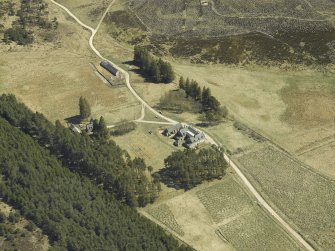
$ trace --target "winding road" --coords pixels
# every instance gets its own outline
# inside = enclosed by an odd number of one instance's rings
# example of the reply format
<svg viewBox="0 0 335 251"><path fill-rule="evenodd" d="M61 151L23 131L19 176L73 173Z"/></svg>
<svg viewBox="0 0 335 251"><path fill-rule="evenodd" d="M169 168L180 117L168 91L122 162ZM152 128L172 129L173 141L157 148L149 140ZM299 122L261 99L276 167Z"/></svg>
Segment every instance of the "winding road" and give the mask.
<svg viewBox="0 0 335 251"><path fill-rule="evenodd" d="M122 73L125 78L126 83L127 87L130 91L135 97L142 105L142 110L140 119L138 119L138 122L149 123L153 122L155 123L174 124L178 123L178 122L163 115L157 111L153 108L139 96L133 88L130 83L130 77L129 73L109 60L103 57L100 53L94 46L93 42L94 38L102 23L109 10L116 0L114 0L109 4L107 8L95 29L85 24L76 17L69 9L53 0L49 0L54 4L61 8L65 11L78 23L84 28L91 32L91 36L89 40L89 44L91 48L100 59L106 60L117 69ZM244 184L255 197L261 207L262 207L276 219L287 232L291 234L291 236L307 250L311 251L315 249L310 245L310 244L306 242L304 238L297 232L277 214L274 210L263 198L256 190L253 186L248 180L235 163L225 154L225 159L230 165L243 182ZM146 108L159 117L167 121L168 122L143 121L144 115L144 108ZM215 141L215 140L205 133L207 140L211 143L220 146Z"/></svg>

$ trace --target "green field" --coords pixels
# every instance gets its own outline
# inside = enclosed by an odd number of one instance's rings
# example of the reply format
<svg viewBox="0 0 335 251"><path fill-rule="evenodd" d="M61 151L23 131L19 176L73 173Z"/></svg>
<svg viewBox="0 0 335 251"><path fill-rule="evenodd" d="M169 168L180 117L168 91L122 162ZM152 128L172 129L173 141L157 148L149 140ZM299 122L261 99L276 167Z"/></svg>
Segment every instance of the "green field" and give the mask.
<svg viewBox="0 0 335 251"><path fill-rule="evenodd" d="M252 201L245 191L237 184L235 180L230 177L225 177L224 181L196 193L200 200L208 211L211 217L218 226L218 230L221 235L238 250L297 250L298 248L286 232L281 229L256 203Z"/></svg>
<svg viewBox="0 0 335 251"><path fill-rule="evenodd" d="M299 247L284 230L263 211L253 200L239 183L235 179L234 175L228 174L222 178L224 179L208 183L205 183L185 193L177 194L173 197L159 202L160 203L143 209L158 221L158 222L175 231L183 231L182 240L188 243L197 250L230 250L234 249L241 250L280 250L276 247L280 247L283 250L298 250Z"/></svg>
<svg viewBox="0 0 335 251"><path fill-rule="evenodd" d="M286 154L272 146L268 146L261 149L243 155L237 159L246 171L248 175L267 198L296 226L300 229L303 236L314 243L317 247L326 250L331 250L335 244L335 213L334 209L335 193L335 182L316 173L310 170Z"/></svg>
<svg viewBox="0 0 335 251"><path fill-rule="evenodd" d="M278 231L278 227L274 225L272 219L268 218L260 209L255 209L255 210L244 215L243 215L237 219L235 219L224 225L219 227L219 231L225 239L231 243L238 250L242 250L249 251L253 250L257 251L266 250L276 251L289 250L301 250L291 241L290 241L286 234L281 231Z"/></svg>
<svg viewBox="0 0 335 251"><path fill-rule="evenodd" d="M203 190L197 191L197 196L208 211L212 218L215 223L219 223L228 218L235 216L237 212L250 211L252 207L252 204L250 199L243 189L237 185L236 181L229 177L225 177L225 179L220 183Z"/></svg>
<svg viewBox="0 0 335 251"><path fill-rule="evenodd" d="M163 136L160 132L165 128L165 126L161 126L149 124L137 123L137 128L133 131L125 135L112 138L120 147L128 151L129 154L133 157L137 157L144 158L147 164L152 166L155 172L156 171L164 167L164 158L170 155L172 151L177 150L177 148L173 146L173 140ZM149 133L151 130L152 134Z"/></svg>
<svg viewBox="0 0 335 251"><path fill-rule="evenodd" d="M178 234L182 236L184 235L184 233L181 227L177 222L174 217L171 211L167 205L165 204L160 204L160 205L148 208L147 211L148 213L169 228Z"/></svg>

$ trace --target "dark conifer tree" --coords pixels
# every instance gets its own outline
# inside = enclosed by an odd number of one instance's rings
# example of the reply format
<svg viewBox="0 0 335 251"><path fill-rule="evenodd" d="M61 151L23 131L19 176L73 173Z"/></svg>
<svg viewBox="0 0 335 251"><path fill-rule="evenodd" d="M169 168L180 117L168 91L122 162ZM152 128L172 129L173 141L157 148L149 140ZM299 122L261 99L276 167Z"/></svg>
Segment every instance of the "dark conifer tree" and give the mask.
<svg viewBox="0 0 335 251"><path fill-rule="evenodd" d="M187 78L185 84L185 89L184 89L186 93L187 98L188 97L190 92L190 82L189 78Z"/></svg>
<svg viewBox="0 0 335 251"><path fill-rule="evenodd" d="M160 57L158 60L151 56L147 49L142 48L138 46L135 46L134 51L134 64L138 65L140 68L142 74L153 81L154 82L160 82L169 83L173 81L175 77L175 74L170 63L166 62L164 62Z"/></svg>
<svg viewBox="0 0 335 251"><path fill-rule="evenodd" d="M195 99L197 100L201 100L202 93L201 88L201 87L197 85L195 92Z"/></svg>
<svg viewBox="0 0 335 251"><path fill-rule="evenodd" d="M150 74L154 82L158 83L162 81L160 67L158 63L158 61L154 61L151 66L151 74Z"/></svg>
<svg viewBox="0 0 335 251"><path fill-rule="evenodd" d="M99 120L98 129L98 130L97 134L100 139L108 139L109 133L105 120L103 116L101 116Z"/></svg>
<svg viewBox="0 0 335 251"><path fill-rule="evenodd" d="M80 115L81 119L87 119L91 114L91 109L89 104L86 99L81 96L79 100L79 107Z"/></svg>
<svg viewBox="0 0 335 251"><path fill-rule="evenodd" d="M185 81L182 75L179 80L179 88L184 90L185 86Z"/></svg>
<svg viewBox="0 0 335 251"><path fill-rule="evenodd" d="M48 237L51 250L130 250L147 251L190 250L188 247L182 246L162 229L145 218L140 216L136 210L123 204L116 200L113 194L104 191L83 175L79 175L76 170L79 166L74 166L70 169L63 166L61 162L54 156L50 154L50 150L38 144L36 140L24 133L21 127L13 126L0 117L0 174L2 180L0 184L0 197L7 203L15 207L25 217L31 222L29 227L32 231L36 224ZM7 112L8 116L13 117L19 115L21 119L29 117L29 110L19 106L6 107L9 103L0 101L0 116L4 118L3 107ZM98 164L103 164L104 159L111 158L113 163L121 161L115 155L109 154L103 157L98 153L107 149L105 147L96 152L90 152L92 162L98 160ZM75 141L80 135L69 133L64 139L60 135L70 131L58 126L58 139L64 141L68 140L71 147L76 147ZM137 197L128 189L126 199L132 207L137 205ZM150 194L142 188L140 199L142 204L150 203ZM131 185L141 182L143 180L122 178L126 184ZM129 168L123 163L118 169L118 177L122 179L121 170ZM18 216L12 213L7 221L17 222ZM108 167L104 166L99 172L108 172ZM84 144L88 145L93 140L84 140ZM94 172L93 179L99 179L98 175ZM137 165L144 166L139 159ZM85 146L79 146L81 150L85 150ZM81 161L79 165L85 165L85 161ZM79 156L79 161L83 159Z"/></svg>
<svg viewBox="0 0 335 251"><path fill-rule="evenodd" d="M209 88L203 87L202 96L201 103L202 101L203 109L206 110L207 110L209 106L209 101L211 94L211 92Z"/></svg>

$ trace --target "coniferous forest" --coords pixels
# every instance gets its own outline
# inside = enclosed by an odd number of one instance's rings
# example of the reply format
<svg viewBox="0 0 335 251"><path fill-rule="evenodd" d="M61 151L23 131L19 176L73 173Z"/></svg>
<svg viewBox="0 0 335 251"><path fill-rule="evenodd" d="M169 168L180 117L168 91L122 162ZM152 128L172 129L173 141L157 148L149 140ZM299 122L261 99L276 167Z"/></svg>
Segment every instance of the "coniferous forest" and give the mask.
<svg viewBox="0 0 335 251"><path fill-rule="evenodd" d="M87 178L62 166L60 161L56 157L51 155L49 150L42 147L33 139L18 128L11 125L4 119L0 117L0 171L2 178L0 185L0 196L9 204L18 209L23 216L32 221L48 235L52 250L179 250L190 250L186 247L179 246L178 242L168 235L160 228L139 215L136 210L116 200L112 194L105 191L94 184Z"/></svg>
<svg viewBox="0 0 335 251"><path fill-rule="evenodd" d="M179 150L174 152L164 160L165 164L165 168L164 173L172 178L173 182L177 184L179 188L180 186L186 189L190 189L201 183L206 180L210 180L214 179L221 178L225 175L225 171L228 166L224 158L224 153L220 150L214 146L211 148L205 148L198 151L194 149L186 149L183 151Z"/></svg>
<svg viewBox="0 0 335 251"><path fill-rule="evenodd" d="M105 143L106 151L100 156L96 150L100 150L96 143L85 136L67 134L67 130L58 123L55 127L40 114L33 113L22 104L18 103L14 96L2 95L0 102L0 171L1 178L0 187L0 196L9 204L15 207L23 216L32 221L48 235L51 245L51 250L191 250L187 247L179 246L178 242L168 235L160 228L138 214L136 210L119 201L125 200L120 197L120 191L131 190L136 188L121 188L124 183L115 180L124 178L125 172L129 172L128 179L134 179L132 169L138 173L146 165L139 159L122 161L125 156L124 152L114 144ZM117 176L110 179L110 186L119 184L120 186L105 190L96 184L100 183L106 188L101 175L95 179L93 167L106 168L105 158L112 167L105 171L105 175ZM141 175L137 173L137 182L141 184ZM81 164L92 169L80 170ZM134 180L128 180L127 184L132 187ZM136 189L149 189L144 186L140 186ZM84 152L77 150L78 144ZM65 154L71 148L75 149L69 153ZM117 172L111 169L120 168ZM89 149L90 153L85 153ZM90 161L88 166L88 157Z"/></svg>
<svg viewBox="0 0 335 251"><path fill-rule="evenodd" d="M172 82L175 78L175 74L170 63L163 61L161 58L157 59L150 55L150 54L147 49L143 48L144 47L135 46L134 51L134 61L135 65L139 66L142 74L143 75L151 81L158 83L162 82L163 83L168 83Z"/></svg>
<svg viewBox="0 0 335 251"><path fill-rule="evenodd" d="M191 97L196 101L201 103L202 110L205 114L206 119L210 122L217 122L221 120L221 118L228 118L228 110L226 106L222 107L220 103L211 93L211 89L205 87L201 88L197 82L188 78L186 80L182 77L180 77L179 82L179 88L185 91L186 97Z"/></svg>
<svg viewBox="0 0 335 251"><path fill-rule="evenodd" d="M72 171L88 178L97 185L102 186L105 190L114 194L116 198L130 206L144 206L149 203L154 201L157 196L159 188L159 183L154 180L148 179L146 173L148 169L143 159L139 158L131 159L128 153L116 145L115 142L106 140L104 137L91 137L85 134L80 135L72 133L69 129L62 126L58 120L55 125L50 122L40 113L34 113L23 104L18 102L14 95L2 95L0 98L0 116L7 120L13 126L18 127L25 133L31 136L43 147L48 149L52 155L56 156L62 163L62 165L68 168Z"/></svg>

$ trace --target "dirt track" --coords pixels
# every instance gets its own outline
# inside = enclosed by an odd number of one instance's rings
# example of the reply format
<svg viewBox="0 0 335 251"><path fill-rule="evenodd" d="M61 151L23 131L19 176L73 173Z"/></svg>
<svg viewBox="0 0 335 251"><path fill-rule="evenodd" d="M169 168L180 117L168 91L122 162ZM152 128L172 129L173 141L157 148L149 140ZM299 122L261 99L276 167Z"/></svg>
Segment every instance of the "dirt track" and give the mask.
<svg viewBox="0 0 335 251"><path fill-rule="evenodd" d="M132 87L130 83L130 78L129 73L109 60L103 57L98 50L94 47L93 42L95 35L109 10L115 1L115 0L112 1L104 13L96 29L94 29L80 21L72 12L62 5L58 3L53 0L49 0L54 4L63 9L83 27L91 32L92 34L89 40L89 44L91 48L96 54L100 58L107 61L116 68L124 75L126 82L128 88L135 97L141 102L143 106L147 108L156 115L161 118L173 124L178 123L178 122L167 117L161 114L150 106L150 105L141 98ZM256 190L240 170L236 165L236 164L232 162L230 158L225 154L225 159L232 167L248 189L255 197L260 205L274 217L282 226L289 233L307 250L314 250L314 248L306 242L302 236L297 232L276 213L271 207ZM218 145L209 135L205 134L208 141L213 144Z"/></svg>

